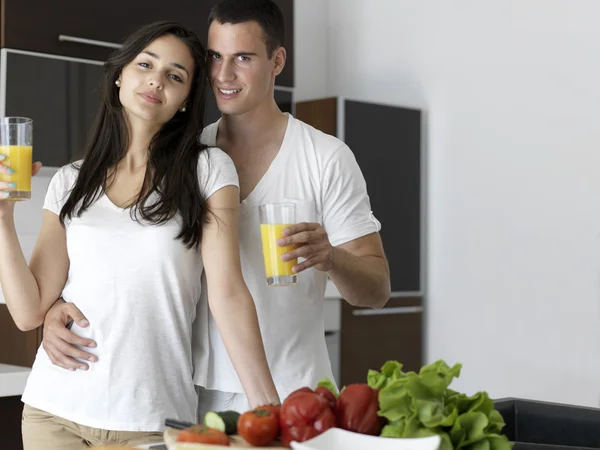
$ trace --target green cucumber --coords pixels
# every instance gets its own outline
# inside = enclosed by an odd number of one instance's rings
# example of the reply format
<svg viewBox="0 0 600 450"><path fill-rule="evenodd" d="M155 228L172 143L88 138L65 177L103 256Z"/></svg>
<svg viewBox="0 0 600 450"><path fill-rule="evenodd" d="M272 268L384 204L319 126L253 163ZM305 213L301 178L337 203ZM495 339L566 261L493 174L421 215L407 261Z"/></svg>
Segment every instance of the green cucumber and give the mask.
<svg viewBox="0 0 600 450"><path fill-rule="evenodd" d="M210 428L213 428L223 432L229 435L237 433L237 423L241 413L234 411L211 412L206 413L204 417L204 425Z"/></svg>

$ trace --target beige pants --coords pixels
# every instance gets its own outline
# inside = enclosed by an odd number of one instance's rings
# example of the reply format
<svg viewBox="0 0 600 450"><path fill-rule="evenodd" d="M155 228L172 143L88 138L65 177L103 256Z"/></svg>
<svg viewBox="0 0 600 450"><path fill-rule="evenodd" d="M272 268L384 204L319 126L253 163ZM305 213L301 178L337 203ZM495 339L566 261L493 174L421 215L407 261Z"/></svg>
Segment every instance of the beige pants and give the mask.
<svg viewBox="0 0 600 450"><path fill-rule="evenodd" d="M163 442L163 434L158 432L132 432L103 430L80 425L24 404L22 420L22 433L24 450L83 450L92 447L112 445L118 445L135 447L139 445L152 444Z"/></svg>

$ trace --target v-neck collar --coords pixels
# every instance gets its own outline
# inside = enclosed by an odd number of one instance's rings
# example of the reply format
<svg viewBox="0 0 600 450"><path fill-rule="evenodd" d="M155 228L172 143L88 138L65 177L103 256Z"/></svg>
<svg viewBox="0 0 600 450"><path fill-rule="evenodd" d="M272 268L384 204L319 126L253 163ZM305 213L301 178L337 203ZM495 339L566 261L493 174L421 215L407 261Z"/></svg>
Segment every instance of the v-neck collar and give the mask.
<svg viewBox="0 0 600 450"><path fill-rule="evenodd" d="M291 138L294 118L291 114L286 113L288 120L284 137L280 148L273 160L259 181L254 188L245 199L241 201L241 205L252 205L261 199L269 188L269 178L273 176L273 174L279 173L281 168L285 167L285 162L288 156L289 150L288 142ZM216 124L213 140L216 146L219 124L221 120L220 118Z"/></svg>

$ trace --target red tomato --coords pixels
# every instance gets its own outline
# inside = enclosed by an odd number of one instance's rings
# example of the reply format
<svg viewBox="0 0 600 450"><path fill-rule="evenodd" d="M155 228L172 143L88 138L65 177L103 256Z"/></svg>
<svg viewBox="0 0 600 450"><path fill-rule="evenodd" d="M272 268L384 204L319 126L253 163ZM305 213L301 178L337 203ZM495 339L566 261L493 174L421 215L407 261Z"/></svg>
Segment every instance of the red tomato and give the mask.
<svg viewBox="0 0 600 450"><path fill-rule="evenodd" d="M187 442L218 445L229 446L230 442L228 436L224 433L218 430L201 425L196 425L196 426L186 429L180 431L177 436L177 442Z"/></svg>
<svg viewBox="0 0 600 450"><path fill-rule="evenodd" d="M277 438L279 431L279 424L278 415L267 407L263 407L248 411L241 415L238 421L237 426L238 432L246 442L254 446L262 446L268 444Z"/></svg>
<svg viewBox="0 0 600 450"><path fill-rule="evenodd" d="M272 405L268 404L270 405L262 405L256 408L255 409L255 410L262 409L267 409L273 413L277 418L277 419L279 423L279 418L281 409L281 405Z"/></svg>

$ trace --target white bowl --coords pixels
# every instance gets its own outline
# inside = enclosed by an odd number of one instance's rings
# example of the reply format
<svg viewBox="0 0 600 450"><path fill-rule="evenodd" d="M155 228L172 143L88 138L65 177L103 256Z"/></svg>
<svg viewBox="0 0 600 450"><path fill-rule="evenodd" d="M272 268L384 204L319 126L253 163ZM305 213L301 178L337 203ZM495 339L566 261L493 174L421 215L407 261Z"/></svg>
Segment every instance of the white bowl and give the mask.
<svg viewBox="0 0 600 450"><path fill-rule="evenodd" d="M365 435L337 428L331 428L318 436L302 443L295 442L291 442L292 449L297 450L395 450L438 450L441 440L440 436L433 436L421 438L413 438L409 439L401 438L391 438Z"/></svg>

